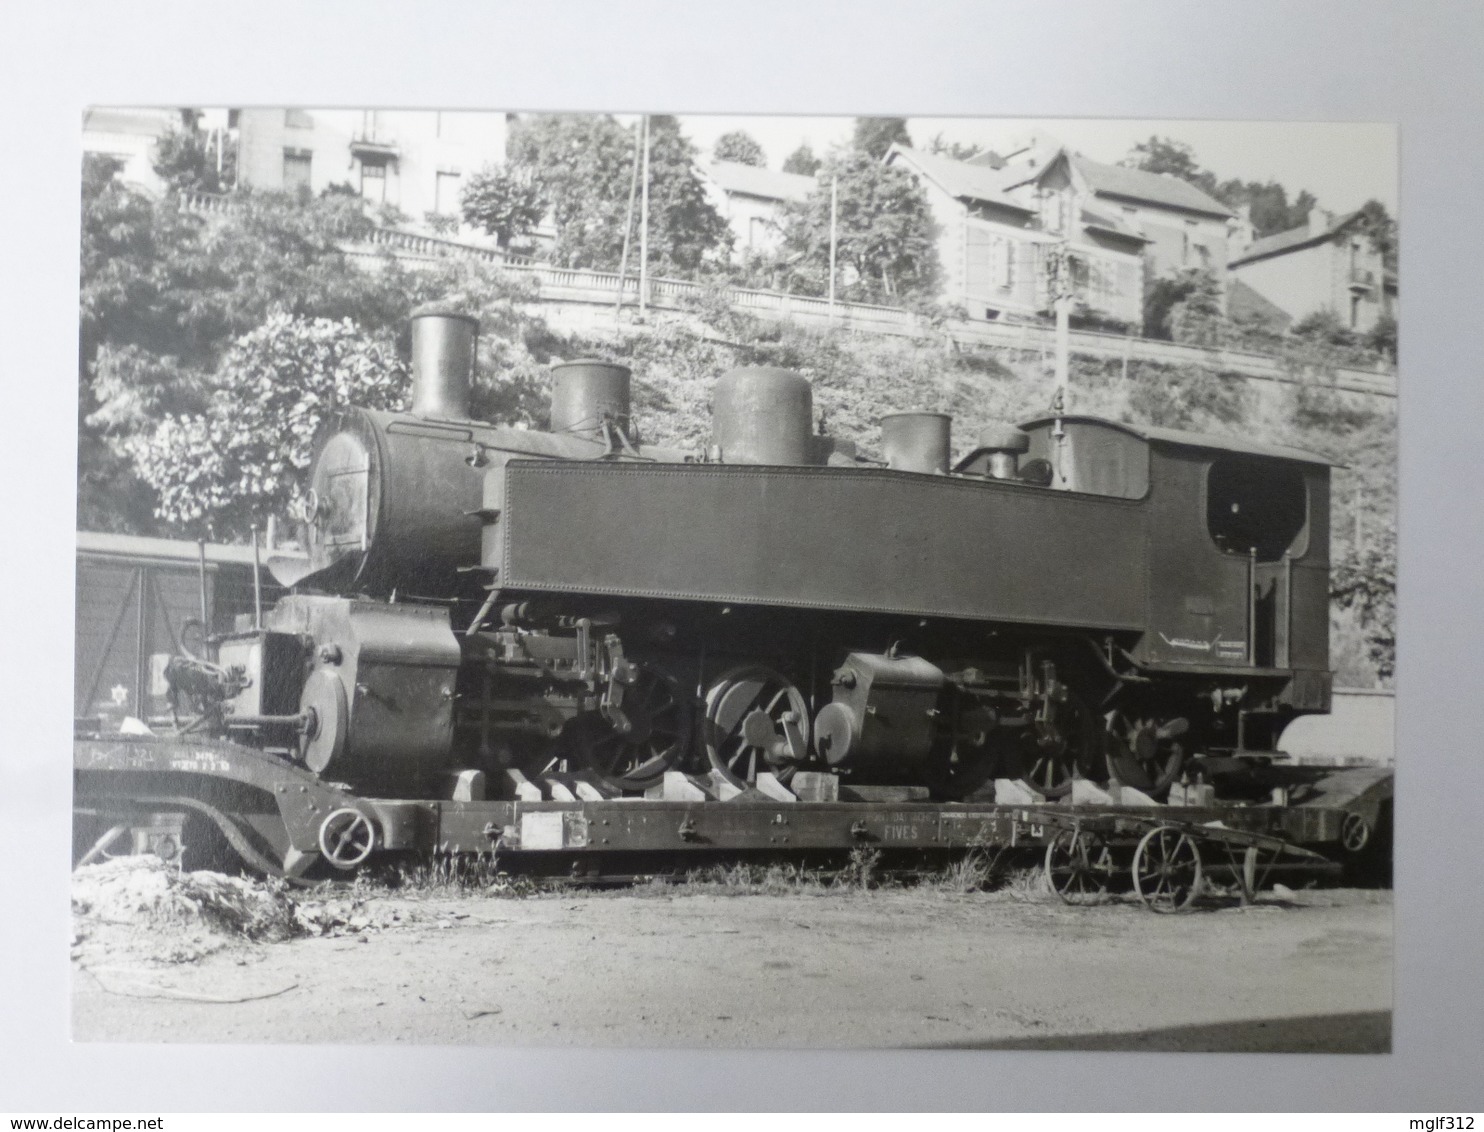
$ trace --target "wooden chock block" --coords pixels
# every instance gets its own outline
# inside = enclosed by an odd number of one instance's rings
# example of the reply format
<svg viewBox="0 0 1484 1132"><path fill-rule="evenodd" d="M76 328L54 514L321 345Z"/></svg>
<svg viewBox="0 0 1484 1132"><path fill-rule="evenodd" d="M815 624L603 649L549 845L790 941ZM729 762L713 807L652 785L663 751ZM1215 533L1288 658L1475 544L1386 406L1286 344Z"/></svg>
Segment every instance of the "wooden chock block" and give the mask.
<svg viewBox="0 0 1484 1132"><path fill-rule="evenodd" d="M573 791L565 782L555 777L547 777L543 781L552 801L565 802L576 802L577 798Z"/></svg>
<svg viewBox="0 0 1484 1132"><path fill-rule="evenodd" d="M759 772L756 777L754 786L758 792L773 800L783 802L795 802L799 799L770 772Z"/></svg>
<svg viewBox="0 0 1484 1132"><path fill-rule="evenodd" d="M464 769L450 774L452 788L451 799L457 802L473 802L487 800L487 779L484 771L477 769Z"/></svg>
<svg viewBox="0 0 1484 1132"><path fill-rule="evenodd" d="M1158 807L1162 804L1143 792L1131 786L1125 785L1119 785L1112 793L1116 804L1123 806L1135 806Z"/></svg>
<svg viewBox="0 0 1484 1132"><path fill-rule="evenodd" d="M831 773L811 771L798 771L791 780L790 788L801 802L839 802L839 776Z"/></svg>
<svg viewBox="0 0 1484 1132"><path fill-rule="evenodd" d="M1072 780L1072 787L1068 800L1071 805L1112 805L1117 804L1112 795L1088 779L1079 777Z"/></svg>
<svg viewBox="0 0 1484 1132"><path fill-rule="evenodd" d="M1046 801L1045 797L1028 785L1024 780L1000 778L994 782L994 802L999 805L1039 805Z"/></svg>
<svg viewBox="0 0 1484 1132"><path fill-rule="evenodd" d="M721 801L729 801L742 795L745 791L726 779L720 772L713 768L709 773L707 780L712 794Z"/></svg>
<svg viewBox="0 0 1484 1132"><path fill-rule="evenodd" d="M504 772L506 789L519 801L538 802L543 800L542 790L535 784L530 782L520 770L508 767Z"/></svg>

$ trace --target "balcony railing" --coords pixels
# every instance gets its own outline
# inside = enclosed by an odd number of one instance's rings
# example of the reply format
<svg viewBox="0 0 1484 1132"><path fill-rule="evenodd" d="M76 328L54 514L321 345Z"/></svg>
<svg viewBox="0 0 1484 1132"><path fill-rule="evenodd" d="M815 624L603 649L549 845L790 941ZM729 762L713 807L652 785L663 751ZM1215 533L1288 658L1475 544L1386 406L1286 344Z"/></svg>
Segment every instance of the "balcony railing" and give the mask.
<svg viewBox="0 0 1484 1132"><path fill-rule="evenodd" d="M353 136L350 142L350 150L353 156L360 159L396 160L400 154L399 148L394 141L367 135Z"/></svg>
<svg viewBox="0 0 1484 1132"><path fill-rule="evenodd" d="M1376 277L1374 271L1368 269L1352 268L1349 272L1349 288L1357 290L1367 290L1374 289L1376 282Z"/></svg>

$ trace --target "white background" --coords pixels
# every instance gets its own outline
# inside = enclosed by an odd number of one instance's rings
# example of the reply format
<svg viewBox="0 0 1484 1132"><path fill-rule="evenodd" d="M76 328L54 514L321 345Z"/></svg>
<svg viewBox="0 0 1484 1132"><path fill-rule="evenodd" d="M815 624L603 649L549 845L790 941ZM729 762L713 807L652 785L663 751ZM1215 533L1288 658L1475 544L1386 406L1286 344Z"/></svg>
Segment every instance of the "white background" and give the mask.
<svg viewBox="0 0 1484 1132"><path fill-rule="evenodd" d="M1478 3L1246 2L951 3L829 2L460 3L444 2L34 3L0 14L0 147L5 225L0 242L0 367L7 404L0 442L4 497L0 640L0 1111L628 1107L1469 1109L1484 1106L1479 811L1484 797L1480 490L1484 147L1479 122L1484 10ZM842 1053L576 1052L556 1050L70 1046L67 1034L67 897L77 279L77 219L80 111L86 103L185 105L371 105L689 112L1398 121L1402 148L1402 575L1399 719L1396 1052L1389 1057L1078 1055L1025 1052Z"/></svg>

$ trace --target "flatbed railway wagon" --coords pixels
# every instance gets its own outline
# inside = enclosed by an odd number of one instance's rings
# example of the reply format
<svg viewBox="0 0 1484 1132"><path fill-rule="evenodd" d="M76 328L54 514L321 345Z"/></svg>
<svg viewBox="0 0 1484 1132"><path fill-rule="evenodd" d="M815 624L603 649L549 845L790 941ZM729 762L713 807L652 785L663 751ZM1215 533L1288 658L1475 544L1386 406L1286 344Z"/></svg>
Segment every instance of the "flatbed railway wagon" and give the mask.
<svg viewBox="0 0 1484 1132"><path fill-rule="evenodd" d="M469 417L478 323L436 308L413 319L413 407L404 414L342 409L320 431L292 550L269 547L267 564L286 596L162 666L169 712L131 723L132 736L84 728L75 745L79 854L98 856L130 830L131 844L181 845L188 824L221 840L252 867L296 877L359 866L387 852L502 853L533 868L559 860L583 873L633 874L650 859L693 860L725 853L945 852L1039 844L1073 890L1106 882L1165 851L1168 871L1206 845L1257 871L1375 852L1389 814L1389 774L1285 767L1275 742L1290 720L1328 710L1328 461L1308 452L1066 414L986 428L956 462L946 415L911 411L884 418L880 459L816 428L810 383L791 371L743 367L716 381L711 444L694 452L645 444L630 414L628 370L596 360L555 367L549 431L499 427Z"/></svg>

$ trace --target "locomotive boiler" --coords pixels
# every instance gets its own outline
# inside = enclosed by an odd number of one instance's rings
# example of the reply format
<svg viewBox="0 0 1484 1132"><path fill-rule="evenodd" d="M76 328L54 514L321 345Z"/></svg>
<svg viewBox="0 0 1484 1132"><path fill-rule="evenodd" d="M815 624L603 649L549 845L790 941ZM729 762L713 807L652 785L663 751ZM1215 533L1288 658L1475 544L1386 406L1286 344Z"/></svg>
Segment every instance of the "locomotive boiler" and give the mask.
<svg viewBox="0 0 1484 1132"><path fill-rule="evenodd" d="M1295 714L1328 710L1328 461L1308 452L1067 414L986 428L957 462L947 415L904 411L884 419L879 459L816 428L809 381L784 369L746 367L721 375L713 391L711 443L692 452L647 444L631 410L628 369L592 359L554 367L548 432L471 420L468 399L478 323L454 310L425 309L413 318L413 404L407 413L341 410L319 434L299 520L300 549L270 556L269 568L292 592L262 619L218 640L214 658L176 664L168 674L203 725L365 797L514 798L553 780L602 797L639 796L679 770L725 797L787 790L820 800L969 799L1007 778L1055 799L1081 779L1126 784L1153 795L1266 753Z"/></svg>

